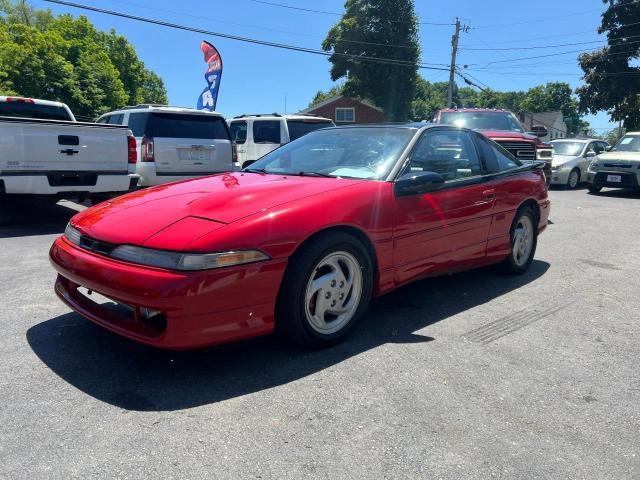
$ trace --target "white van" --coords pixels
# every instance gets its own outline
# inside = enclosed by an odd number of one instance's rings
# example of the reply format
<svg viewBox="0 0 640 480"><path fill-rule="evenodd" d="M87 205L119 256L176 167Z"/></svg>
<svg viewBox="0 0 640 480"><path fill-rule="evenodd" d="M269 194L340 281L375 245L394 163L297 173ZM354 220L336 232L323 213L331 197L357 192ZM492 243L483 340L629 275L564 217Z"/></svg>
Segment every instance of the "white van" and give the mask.
<svg viewBox="0 0 640 480"><path fill-rule="evenodd" d="M232 140L237 148L238 166L244 168L280 146L315 130L328 127L335 126L331 119L306 114L294 115L282 115L275 113L269 114L239 115L228 122Z"/></svg>
<svg viewBox="0 0 640 480"><path fill-rule="evenodd" d="M96 122L115 125L127 125L135 136L139 155L136 171L140 179L138 185L142 187L157 185L179 180L229 171L233 170L233 149L227 124L223 116L218 113L185 108L154 105L138 105L134 107L128 107L102 115Z"/></svg>

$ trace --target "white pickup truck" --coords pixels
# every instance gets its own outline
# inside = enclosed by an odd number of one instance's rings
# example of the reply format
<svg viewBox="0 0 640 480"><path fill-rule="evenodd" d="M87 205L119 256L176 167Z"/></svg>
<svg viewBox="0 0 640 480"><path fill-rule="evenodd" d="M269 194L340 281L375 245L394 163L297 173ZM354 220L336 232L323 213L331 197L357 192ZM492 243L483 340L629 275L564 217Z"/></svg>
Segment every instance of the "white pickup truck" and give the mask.
<svg viewBox="0 0 640 480"><path fill-rule="evenodd" d="M0 205L5 200L21 195L45 195L53 198L82 197L114 192L125 192L136 186L138 178L134 173L137 160L137 151L135 139L127 127L77 122L68 107L62 103L25 98L0 96Z"/></svg>

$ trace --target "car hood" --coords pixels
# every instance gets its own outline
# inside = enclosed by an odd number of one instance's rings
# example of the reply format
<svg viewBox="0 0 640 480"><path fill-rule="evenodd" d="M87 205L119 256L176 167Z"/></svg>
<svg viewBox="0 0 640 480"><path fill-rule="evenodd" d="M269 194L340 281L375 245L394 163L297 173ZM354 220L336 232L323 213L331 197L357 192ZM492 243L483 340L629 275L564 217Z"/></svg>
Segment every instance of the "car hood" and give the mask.
<svg viewBox="0 0 640 480"><path fill-rule="evenodd" d="M604 152L598 155L598 159L603 162L618 162L628 164L630 163L635 164L640 163L640 152L622 152L613 151L609 152Z"/></svg>
<svg viewBox="0 0 640 480"><path fill-rule="evenodd" d="M489 138L494 139L525 140L535 142L539 139L536 136L524 133L518 132L509 131L489 130L479 130L482 134Z"/></svg>
<svg viewBox="0 0 640 480"><path fill-rule="evenodd" d="M320 195L333 190L364 182L360 180L258 174L237 172L191 180L156 187L131 193L88 209L73 218L71 223L84 234L92 238L116 244L142 245L152 236L164 229L171 229L172 235L180 236L185 244L194 239L233 222L267 209L314 195Z"/></svg>

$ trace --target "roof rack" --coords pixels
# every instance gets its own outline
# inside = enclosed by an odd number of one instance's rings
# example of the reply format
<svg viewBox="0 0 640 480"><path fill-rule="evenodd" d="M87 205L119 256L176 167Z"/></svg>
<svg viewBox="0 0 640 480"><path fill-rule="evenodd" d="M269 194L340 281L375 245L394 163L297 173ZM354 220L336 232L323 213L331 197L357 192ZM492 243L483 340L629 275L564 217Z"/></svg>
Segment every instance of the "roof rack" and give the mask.
<svg viewBox="0 0 640 480"><path fill-rule="evenodd" d="M273 116L280 117L283 115L274 112L274 113L253 114L244 114L233 117L235 118L256 117L269 116Z"/></svg>
<svg viewBox="0 0 640 480"><path fill-rule="evenodd" d="M162 104L137 104L139 105L131 106L126 106L121 108L120 110L125 110L141 108L145 108L164 107L168 107L168 105Z"/></svg>

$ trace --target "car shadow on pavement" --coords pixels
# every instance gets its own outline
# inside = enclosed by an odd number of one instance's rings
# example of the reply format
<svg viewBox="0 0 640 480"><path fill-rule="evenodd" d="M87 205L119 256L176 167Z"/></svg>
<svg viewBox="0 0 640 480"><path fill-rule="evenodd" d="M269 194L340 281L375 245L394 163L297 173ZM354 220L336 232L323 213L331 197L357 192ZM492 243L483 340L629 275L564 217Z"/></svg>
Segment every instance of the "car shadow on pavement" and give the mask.
<svg viewBox="0 0 640 480"><path fill-rule="evenodd" d="M7 238L62 233L67 223L79 210L67 207L74 204L68 202L60 204L49 201L35 201L31 200L15 201L5 204L0 198L0 238Z"/></svg>
<svg viewBox="0 0 640 480"><path fill-rule="evenodd" d="M536 280L545 274L550 264L535 260L529 271L521 276L509 276L498 273L493 269L484 269L416 282L373 301L368 313L347 341L332 348L314 351L303 351L290 348L271 336L194 351L182 352L163 351L135 343L104 330L74 313L65 314L34 326L27 331L27 340L34 353L54 372L73 386L99 400L124 409L140 411L172 411L213 403L279 386L300 379L337 364L351 357L388 343L424 343L437 340L414 332L496 298Z"/></svg>
<svg viewBox="0 0 640 480"><path fill-rule="evenodd" d="M596 197L600 196L604 197L617 198L640 198L640 190L624 189L605 189L598 193L590 193L588 194Z"/></svg>

